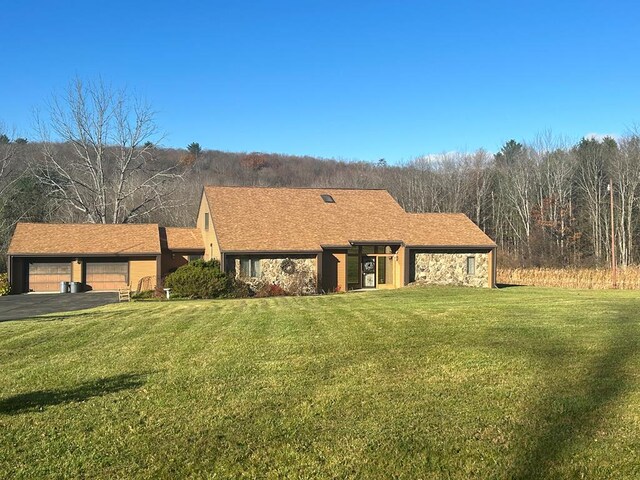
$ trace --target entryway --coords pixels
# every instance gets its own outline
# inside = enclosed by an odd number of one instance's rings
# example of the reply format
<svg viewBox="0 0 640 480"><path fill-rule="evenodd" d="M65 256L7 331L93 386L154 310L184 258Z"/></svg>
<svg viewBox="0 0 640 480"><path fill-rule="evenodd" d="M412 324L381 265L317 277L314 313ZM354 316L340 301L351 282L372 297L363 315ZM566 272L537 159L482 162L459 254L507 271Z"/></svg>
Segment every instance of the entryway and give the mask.
<svg viewBox="0 0 640 480"><path fill-rule="evenodd" d="M348 290L386 288L394 288L398 281L398 264L397 257L398 245L354 245L347 251L347 278Z"/></svg>

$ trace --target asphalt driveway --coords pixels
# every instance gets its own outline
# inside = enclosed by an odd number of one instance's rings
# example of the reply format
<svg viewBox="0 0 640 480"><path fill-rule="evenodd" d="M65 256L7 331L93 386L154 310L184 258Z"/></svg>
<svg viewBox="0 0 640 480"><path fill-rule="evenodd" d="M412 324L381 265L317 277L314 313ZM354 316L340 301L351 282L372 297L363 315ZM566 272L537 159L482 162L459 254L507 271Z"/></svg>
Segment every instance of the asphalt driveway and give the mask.
<svg viewBox="0 0 640 480"><path fill-rule="evenodd" d="M12 295L0 297L0 322L10 320L15 320L34 317L40 315L62 312L86 309L118 302L118 293L112 292L86 292L88 293L68 294L34 294Z"/></svg>

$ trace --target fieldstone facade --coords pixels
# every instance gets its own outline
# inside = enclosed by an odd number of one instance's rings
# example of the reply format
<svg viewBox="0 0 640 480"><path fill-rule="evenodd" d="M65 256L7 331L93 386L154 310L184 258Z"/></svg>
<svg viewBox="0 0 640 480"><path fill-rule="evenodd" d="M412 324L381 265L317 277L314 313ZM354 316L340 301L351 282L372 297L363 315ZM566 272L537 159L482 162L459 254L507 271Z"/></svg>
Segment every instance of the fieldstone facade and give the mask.
<svg viewBox="0 0 640 480"><path fill-rule="evenodd" d="M235 258L235 267L236 277L246 282L255 290L266 284L274 284L279 286L284 289L287 293L294 294L312 294L317 293L317 288L316 279L317 275L316 268L316 257L298 257L292 256L290 257L260 257L260 276L251 278L243 278L241 274L240 262L240 258Z"/></svg>
<svg viewBox="0 0 640 480"><path fill-rule="evenodd" d="M427 253L414 253L414 279L415 283L442 285L452 285L482 287L489 287L489 257L488 253L450 253L431 252ZM475 257L475 274L471 275L467 274L467 257Z"/></svg>

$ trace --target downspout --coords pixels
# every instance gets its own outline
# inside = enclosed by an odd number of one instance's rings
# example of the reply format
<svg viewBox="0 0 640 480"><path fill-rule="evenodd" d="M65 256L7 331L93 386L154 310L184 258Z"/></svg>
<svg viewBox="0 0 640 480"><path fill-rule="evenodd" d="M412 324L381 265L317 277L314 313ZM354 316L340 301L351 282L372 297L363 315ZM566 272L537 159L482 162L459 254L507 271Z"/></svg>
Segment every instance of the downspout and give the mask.
<svg viewBox="0 0 640 480"><path fill-rule="evenodd" d="M493 249L492 254L492 261L493 265L492 272L492 288L497 288L497 247Z"/></svg>
<svg viewBox="0 0 640 480"><path fill-rule="evenodd" d="M161 288L162 286L161 282L162 278L161 273L161 267L162 255L157 255L156 258L156 289Z"/></svg>
<svg viewBox="0 0 640 480"><path fill-rule="evenodd" d="M13 259L12 255L7 255L7 268L8 266L7 274L8 284L10 285L11 289L12 290L13 290L12 279Z"/></svg>

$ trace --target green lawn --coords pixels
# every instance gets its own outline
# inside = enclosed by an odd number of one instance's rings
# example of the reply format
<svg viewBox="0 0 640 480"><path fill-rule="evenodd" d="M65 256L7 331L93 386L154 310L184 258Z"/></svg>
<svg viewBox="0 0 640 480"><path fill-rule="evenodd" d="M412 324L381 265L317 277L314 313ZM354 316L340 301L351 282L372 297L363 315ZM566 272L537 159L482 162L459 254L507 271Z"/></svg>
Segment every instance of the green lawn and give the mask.
<svg viewBox="0 0 640 480"><path fill-rule="evenodd" d="M132 478L405 478L409 479L640 478L640 292L560 290L516 287L498 290L454 288L419 288L321 297L121 304L92 310L0 324L0 478L89 477Z"/></svg>

